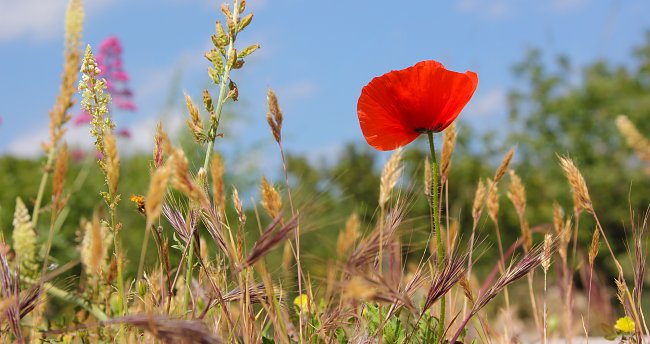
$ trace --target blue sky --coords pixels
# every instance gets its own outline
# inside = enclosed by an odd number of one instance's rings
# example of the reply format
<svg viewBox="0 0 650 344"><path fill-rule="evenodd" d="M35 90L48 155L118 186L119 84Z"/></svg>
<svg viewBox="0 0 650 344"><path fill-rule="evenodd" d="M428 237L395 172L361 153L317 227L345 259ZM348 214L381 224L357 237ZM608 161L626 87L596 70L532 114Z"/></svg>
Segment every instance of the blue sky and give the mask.
<svg viewBox="0 0 650 344"><path fill-rule="evenodd" d="M249 0L249 7L255 14L252 24L239 36L241 47L258 41L263 47L248 59L246 66L232 75L240 90L240 103L227 105L223 121L230 123L229 135L218 143L218 149L237 151L269 145L260 152L273 152L272 138L265 121L265 93L268 86L275 89L285 116L284 136L286 150L318 157L333 157L346 141L363 141L356 115L356 104L361 88L372 78L393 69L405 68L421 60L436 59L455 71L473 70L479 74L479 88L461 117L476 128L497 127L505 120L507 90L517 85L510 67L522 59L529 48L541 48L549 59L560 53L567 55L577 68L601 57L616 63L631 63L630 54L632 48L644 42L644 31L650 29L650 2L643 0L557 0L535 1L498 0L410 1L357 0L353 1ZM181 99L184 91L199 102L202 89L207 87L216 95L217 87L210 84L205 71L209 63L201 55L209 48L215 20L222 17L218 7L222 1L188 0L87 0L84 40L94 46L109 35L117 35L122 40L124 66L130 74L138 112L115 112L117 126L132 128L135 137L121 145L125 151L150 150L155 122L164 115L167 127L180 128L186 117ZM63 21L66 0L0 0L0 88L1 100L0 153L35 157L40 153L39 142L47 136L47 112L54 102L62 69ZM73 145L90 146L86 128L70 130L68 139Z"/></svg>

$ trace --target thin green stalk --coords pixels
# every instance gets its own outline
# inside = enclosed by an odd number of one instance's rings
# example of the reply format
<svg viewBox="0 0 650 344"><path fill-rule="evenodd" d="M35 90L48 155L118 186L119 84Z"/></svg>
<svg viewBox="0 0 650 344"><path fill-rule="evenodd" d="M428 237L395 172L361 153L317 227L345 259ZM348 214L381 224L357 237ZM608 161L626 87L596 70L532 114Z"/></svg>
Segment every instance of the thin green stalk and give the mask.
<svg viewBox="0 0 650 344"><path fill-rule="evenodd" d="M67 292L67 291L58 288L49 283L45 283L43 287L47 289L47 293L55 297L68 302L72 303L85 309L94 316L97 320L102 321L108 320L108 316L98 307L95 305Z"/></svg>
<svg viewBox="0 0 650 344"><path fill-rule="evenodd" d="M190 296L190 291L192 275L193 265L194 245L195 241L194 237L194 233L191 233L191 237L189 243L189 250L187 258L187 265L185 281L185 286L183 304L183 310L187 311L191 295Z"/></svg>
<svg viewBox="0 0 650 344"><path fill-rule="evenodd" d="M47 283L43 283L43 287L47 293L55 297L64 301L72 303L85 309L95 317L98 321L104 321L108 319L108 317L100 308L93 304L84 300L81 298L57 287L50 283L46 282ZM29 278L23 276L21 279L28 283L35 284L39 282L37 282Z"/></svg>
<svg viewBox="0 0 650 344"><path fill-rule="evenodd" d="M430 194L434 225L434 229L436 238L437 260L437 266L439 271L443 270L444 265L443 261L444 257L440 224L439 202L439 198L438 194L439 190L439 169L437 164L434 144L433 131L427 131L431 158L432 181ZM440 310L438 332L438 339L441 343L444 334L445 324L445 299L443 295L440 301Z"/></svg>
<svg viewBox="0 0 650 344"><path fill-rule="evenodd" d="M40 209L48 179L52 166L54 160L55 150L56 152L55 146L51 147L40 183L33 211L32 218L32 223L35 229L37 227Z"/></svg>

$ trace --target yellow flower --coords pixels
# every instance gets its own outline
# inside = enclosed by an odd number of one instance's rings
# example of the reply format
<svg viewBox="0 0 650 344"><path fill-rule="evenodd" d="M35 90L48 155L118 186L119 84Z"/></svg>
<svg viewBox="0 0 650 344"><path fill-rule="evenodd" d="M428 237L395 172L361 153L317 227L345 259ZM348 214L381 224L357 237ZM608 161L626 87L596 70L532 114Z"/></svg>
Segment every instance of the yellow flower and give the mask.
<svg viewBox="0 0 650 344"><path fill-rule="evenodd" d="M131 201L136 204L138 211L143 214L146 214L145 207L145 199L143 196L139 195L132 195L130 198Z"/></svg>
<svg viewBox="0 0 650 344"><path fill-rule="evenodd" d="M305 294L301 294L295 298L293 302L294 306L301 312L299 313L305 313L309 312L310 306L310 302L309 297Z"/></svg>
<svg viewBox="0 0 650 344"><path fill-rule="evenodd" d="M634 333L635 329L635 324L633 320L628 316L626 316L618 319L615 324L614 327L615 328L617 332L624 334L630 334Z"/></svg>

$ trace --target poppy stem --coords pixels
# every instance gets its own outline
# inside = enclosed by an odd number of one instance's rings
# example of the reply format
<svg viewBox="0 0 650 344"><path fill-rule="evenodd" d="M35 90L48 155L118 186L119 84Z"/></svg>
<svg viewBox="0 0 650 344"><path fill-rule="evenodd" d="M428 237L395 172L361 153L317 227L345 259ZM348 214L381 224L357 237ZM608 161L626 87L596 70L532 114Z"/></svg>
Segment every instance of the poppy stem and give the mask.
<svg viewBox="0 0 650 344"><path fill-rule="evenodd" d="M431 157L431 174L432 178L430 194L433 217L433 227L435 234L437 257L437 265L438 271L442 270L444 266L443 262L444 256L440 224L439 185L440 176L439 169L436 158L436 154L434 144L433 131L427 131ZM444 334L445 324L445 297L443 296L440 301L440 311L438 327L438 341L442 342Z"/></svg>

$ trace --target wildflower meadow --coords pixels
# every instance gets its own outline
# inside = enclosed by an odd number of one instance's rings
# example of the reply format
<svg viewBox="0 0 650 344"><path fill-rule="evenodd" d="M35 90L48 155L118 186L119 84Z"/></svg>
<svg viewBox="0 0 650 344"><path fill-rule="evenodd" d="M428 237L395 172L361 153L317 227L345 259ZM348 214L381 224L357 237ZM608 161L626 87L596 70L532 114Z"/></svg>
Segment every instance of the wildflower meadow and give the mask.
<svg viewBox="0 0 650 344"><path fill-rule="evenodd" d="M342 146L335 159L322 163L309 154L296 153L286 129L293 120L279 91L261 79L252 79L266 88L263 112L236 123L250 80L241 82L265 50L264 36L241 39L259 19L245 0L236 0L220 5L203 59L201 92L172 90L172 99L181 99L182 115L162 115L150 125L151 136L123 120L139 110L137 89L124 51L128 49L125 38L115 34L95 43L84 41L84 31L95 24L86 20L88 1L69 0L64 19L63 63L55 100L43 122L49 121L47 136L35 158L0 155L0 342L5 343L589 343L650 343L648 324L650 273L645 269L649 247L650 183L650 36L636 48L628 64L594 62L576 71L565 58L550 61L538 50L531 49L512 70L523 85L507 93L508 116L498 130L479 133L467 122L491 121L469 117L482 84L491 84L494 74L480 72L479 63L458 67L435 55L414 59L410 65L397 64L359 82L356 107L343 110L355 122L356 142ZM223 149L226 144L245 140L255 122L265 126L267 155ZM145 152L123 148L129 140L149 142L153 148ZM71 132L82 132L93 144L85 146L70 141ZM262 162L252 174L232 161ZM11 130L6 115L0 119L0 135ZM32 83L31 97L39 97L39 85ZM278 169L264 166L270 158Z"/></svg>

